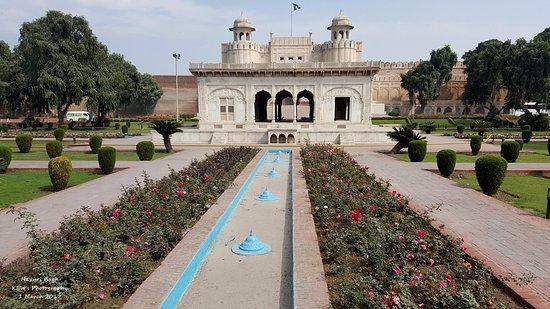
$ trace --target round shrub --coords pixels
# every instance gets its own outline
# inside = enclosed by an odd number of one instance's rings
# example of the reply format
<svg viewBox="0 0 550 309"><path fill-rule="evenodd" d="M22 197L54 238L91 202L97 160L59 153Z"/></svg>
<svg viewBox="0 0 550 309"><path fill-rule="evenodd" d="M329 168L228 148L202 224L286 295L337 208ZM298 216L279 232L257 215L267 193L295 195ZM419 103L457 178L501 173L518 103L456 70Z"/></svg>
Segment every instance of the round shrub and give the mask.
<svg viewBox="0 0 550 309"><path fill-rule="evenodd" d="M123 134L127 134L128 132L128 127L125 125L124 124L121 128Z"/></svg>
<svg viewBox="0 0 550 309"><path fill-rule="evenodd" d="M12 159L12 151L10 147L4 145L0 145L0 174L5 173Z"/></svg>
<svg viewBox="0 0 550 309"><path fill-rule="evenodd" d="M531 126L529 125L524 125L521 127L522 131L531 131Z"/></svg>
<svg viewBox="0 0 550 309"><path fill-rule="evenodd" d="M131 122L130 121L126 121L125 123L128 128L132 127L131 126Z"/></svg>
<svg viewBox="0 0 550 309"><path fill-rule="evenodd" d="M63 141L66 131L65 129L61 128L56 128L53 133L56 140L61 141Z"/></svg>
<svg viewBox="0 0 550 309"><path fill-rule="evenodd" d="M101 169L104 174L109 174L113 172L115 166L116 160L116 149L112 147L101 147L98 151L98 159L99 165Z"/></svg>
<svg viewBox="0 0 550 309"><path fill-rule="evenodd" d="M152 160L153 157L155 152L155 147L152 141L140 141L136 146L136 151L138 156L141 161L148 161Z"/></svg>
<svg viewBox="0 0 550 309"><path fill-rule="evenodd" d="M449 149L445 149L440 151L439 151L436 156L437 160L437 164L440 174L445 177L448 178L454 171L456 163L456 152L453 150Z"/></svg>
<svg viewBox="0 0 550 309"><path fill-rule="evenodd" d="M482 145L483 137L478 135L475 135L470 138L470 142L471 152L474 156L478 155Z"/></svg>
<svg viewBox="0 0 550 309"><path fill-rule="evenodd" d="M57 191L64 190L62 189L66 188L72 172L72 165L70 159L64 156L60 156L52 159L49 161L48 168L50 178L54 190Z"/></svg>
<svg viewBox="0 0 550 309"><path fill-rule="evenodd" d="M33 138L31 134L26 133L22 133L22 134L17 135L15 140L20 152L22 153L26 153L30 152L32 145Z"/></svg>
<svg viewBox="0 0 550 309"><path fill-rule="evenodd" d="M511 163L516 162L517 159L519 155L520 149L520 144L515 141L503 141L501 145L501 151L500 153L503 158L507 161Z"/></svg>
<svg viewBox="0 0 550 309"><path fill-rule="evenodd" d="M460 135L461 134L464 132L465 128L466 127L462 124L458 124L457 127L457 131Z"/></svg>
<svg viewBox="0 0 550 309"><path fill-rule="evenodd" d="M427 142L419 140L414 140L409 143L408 151L408 155L411 162L422 162L424 159L426 155L427 149Z"/></svg>
<svg viewBox="0 0 550 309"><path fill-rule="evenodd" d="M115 123L114 126L115 130L119 130L120 128L120 123Z"/></svg>
<svg viewBox="0 0 550 309"><path fill-rule="evenodd" d="M9 129L10 128L6 125L2 124L0 124L0 133L7 133Z"/></svg>
<svg viewBox="0 0 550 309"><path fill-rule="evenodd" d="M501 185L505 176L507 168L507 161L503 158L497 156L489 155L484 155L476 160L475 164L475 168L476 176L478 183L484 193L488 195L492 195L496 193Z"/></svg>
<svg viewBox="0 0 550 309"><path fill-rule="evenodd" d="M532 131L530 130L523 130L521 135L524 142L525 143L529 143L533 135Z"/></svg>
<svg viewBox="0 0 550 309"><path fill-rule="evenodd" d="M89 138L89 146L91 150L92 153L97 154L99 149L101 148L102 142L102 138L101 136L93 135Z"/></svg>
<svg viewBox="0 0 550 309"><path fill-rule="evenodd" d="M63 148L63 144L59 141L57 140L53 140L55 141L50 141L47 143L46 144L46 151L50 159L61 156L62 154Z"/></svg>

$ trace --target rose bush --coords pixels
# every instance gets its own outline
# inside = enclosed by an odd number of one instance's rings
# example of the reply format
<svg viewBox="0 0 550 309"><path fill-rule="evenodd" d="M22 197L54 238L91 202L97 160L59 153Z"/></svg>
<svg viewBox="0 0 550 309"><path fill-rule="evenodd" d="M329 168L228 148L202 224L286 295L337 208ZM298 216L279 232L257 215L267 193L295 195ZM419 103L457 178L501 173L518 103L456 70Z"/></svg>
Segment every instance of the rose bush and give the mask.
<svg viewBox="0 0 550 309"><path fill-rule="evenodd" d="M448 239L431 226L427 214L418 215L409 208L407 199L396 191L389 191L389 185L378 180L343 151L331 146L308 146L302 149L301 154L322 256L333 308L382 308L386 307L415 308L496 308L502 305L511 308L520 307L492 284L491 275L479 262L466 254L467 248L461 241Z"/></svg>
<svg viewBox="0 0 550 309"><path fill-rule="evenodd" d="M36 230L28 213L20 213L21 218L26 221L30 238L30 253L28 258L15 261L7 267L0 268L0 308L31 308L120 307L125 300L154 269L181 239L184 231L193 225L257 153L258 149L242 147L223 149L201 161L195 161L187 168L180 171L173 171L167 176L155 182L146 176L142 184L125 189L119 200L115 205L94 212L85 208L63 222L57 232L50 234L43 234ZM33 278L56 278L55 286L68 288L58 292L60 299L25 299L25 294L30 292L13 291L11 287L21 285L22 277Z"/></svg>

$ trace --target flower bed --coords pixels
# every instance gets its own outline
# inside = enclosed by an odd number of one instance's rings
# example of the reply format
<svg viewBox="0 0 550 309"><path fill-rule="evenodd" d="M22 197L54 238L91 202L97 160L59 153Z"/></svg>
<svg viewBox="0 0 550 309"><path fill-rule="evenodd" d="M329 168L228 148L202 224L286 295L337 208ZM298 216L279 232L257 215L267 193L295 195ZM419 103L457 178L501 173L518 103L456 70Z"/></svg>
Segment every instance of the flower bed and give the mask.
<svg viewBox="0 0 550 309"><path fill-rule="evenodd" d="M398 193L388 191L388 184L380 182L343 151L331 146L309 146L302 149L301 154L320 245L332 305L336 308L381 308L386 307L413 308L498 308L505 307L514 308L519 306L493 285L491 274L478 261L466 255L467 249L461 242L448 239L430 225L427 214L418 215L409 208L407 199Z"/></svg>
<svg viewBox="0 0 550 309"><path fill-rule="evenodd" d="M102 132L99 130L89 130L80 132L76 131L67 131L64 136L66 138L88 138L95 135L100 136L103 138L122 138L132 136L141 136L141 133L124 134L120 132ZM18 134L23 133L27 133L31 134L35 138L54 138L53 131L54 130L46 131L11 130L6 133L0 133L0 138L15 138Z"/></svg>
<svg viewBox="0 0 550 309"><path fill-rule="evenodd" d="M31 252L28 258L20 260L0 269L0 308L45 308L102 307L119 306L159 264L163 259L181 239L184 230L192 226L227 187L257 153L258 149L242 147L238 148L226 148L199 162L195 161L186 169L172 172L161 180L155 181L145 177L144 184L125 189L119 201L113 206L103 208L99 211L83 210L63 222L58 232L45 235L36 231L32 217L27 213L19 213L29 231ZM33 285L42 287L46 290L26 291ZM46 299L46 295L53 295L52 299Z"/></svg>

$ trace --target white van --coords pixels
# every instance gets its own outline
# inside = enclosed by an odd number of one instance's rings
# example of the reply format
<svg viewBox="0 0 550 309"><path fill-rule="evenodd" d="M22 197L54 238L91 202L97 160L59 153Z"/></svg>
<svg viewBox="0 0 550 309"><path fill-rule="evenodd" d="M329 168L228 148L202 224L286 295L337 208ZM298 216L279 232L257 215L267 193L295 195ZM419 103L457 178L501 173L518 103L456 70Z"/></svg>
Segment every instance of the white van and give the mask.
<svg viewBox="0 0 550 309"><path fill-rule="evenodd" d="M93 121L94 119L93 120L94 117L92 113L87 111L70 111L66 113L66 118L65 118L67 122L73 121L78 122L80 118L81 119L85 119L88 121Z"/></svg>

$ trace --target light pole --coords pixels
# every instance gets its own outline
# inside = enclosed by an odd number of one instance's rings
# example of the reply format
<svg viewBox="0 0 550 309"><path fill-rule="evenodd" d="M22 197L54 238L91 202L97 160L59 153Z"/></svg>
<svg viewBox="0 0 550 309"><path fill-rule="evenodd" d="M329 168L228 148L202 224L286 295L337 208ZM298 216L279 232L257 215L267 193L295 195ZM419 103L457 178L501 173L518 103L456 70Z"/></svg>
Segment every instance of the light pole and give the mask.
<svg viewBox="0 0 550 309"><path fill-rule="evenodd" d="M180 59L180 55L179 53L175 53L171 56L173 56L175 60L175 76L176 94L176 121L179 122L179 98L178 79L178 60Z"/></svg>

